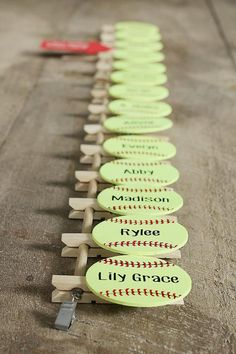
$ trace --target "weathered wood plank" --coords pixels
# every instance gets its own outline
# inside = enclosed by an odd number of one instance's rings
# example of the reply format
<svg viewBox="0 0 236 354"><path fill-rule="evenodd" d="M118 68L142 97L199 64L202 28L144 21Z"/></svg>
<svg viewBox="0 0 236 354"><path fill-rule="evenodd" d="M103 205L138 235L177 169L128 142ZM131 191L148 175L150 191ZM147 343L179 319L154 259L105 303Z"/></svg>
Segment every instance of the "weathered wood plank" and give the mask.
<svg viewBox="0 0 236 354"><path fill-rule="evenodd" d="M235 71L236 71L236 42L235 29L236 7L236 2L231 0L206 0L207 5L211 13L216 25L218 29L219 34L223 41L225 46L225 49L231 61Z"/></svg>

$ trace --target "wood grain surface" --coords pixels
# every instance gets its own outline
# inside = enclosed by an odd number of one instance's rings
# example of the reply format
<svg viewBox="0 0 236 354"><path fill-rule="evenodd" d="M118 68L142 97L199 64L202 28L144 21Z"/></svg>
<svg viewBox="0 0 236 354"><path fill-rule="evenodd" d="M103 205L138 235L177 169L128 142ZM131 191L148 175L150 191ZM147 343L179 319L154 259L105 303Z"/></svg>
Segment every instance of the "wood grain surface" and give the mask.
<svg viewBox="0 0 236 354"><path fill-rule="evenodd" d="M236 105L235 25L236 21L236 2L231 0L118 0L88 0L14 1L1 0L0 5L0 77L0 197L1 235L0 239L1 311L0 331L1 335L0 353L64 353L68 354L173 353L235 353L235 324L236 320L235 289L235 213L236 165L235 161ZM50 303L52 274L73 274L74 260L59 257L62 248L61 233L70 232L81 232L81 223L67 219L69 209L68 198L78 196L78 192L74 192L74 172L79 166L79 148L83 135L82 126L86 121L92 78L87 72L95 69L93 63L85 62L83 57L42 56L37 54L38 43L43 38L60 38L79 39L96 38L102 24L127 19L149 21L160 26L165 46L171 95L169 101L173 106L174 127L169 133L172 142L177 146L177 155L172 163L181 171L181 177L174 187L184 197L185 205L177 214L180 222L188 229L190 236L189 242L182 251L182 259L177 262L192 276L193 288L184 305L150 309L137 309L111 305L82 305L77 307L77 318L69 334L52 329L59 305Z"/></svg>

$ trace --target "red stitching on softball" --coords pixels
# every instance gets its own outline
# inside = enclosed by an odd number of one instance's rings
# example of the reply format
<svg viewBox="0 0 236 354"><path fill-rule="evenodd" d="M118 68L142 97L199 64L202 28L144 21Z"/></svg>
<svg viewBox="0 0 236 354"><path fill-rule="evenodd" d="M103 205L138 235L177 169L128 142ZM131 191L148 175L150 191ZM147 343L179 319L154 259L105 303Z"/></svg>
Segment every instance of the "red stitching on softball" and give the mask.
<svg viewBox="0 0 236 354"><path fill-rule="evenodd" d="M126 129L139 129L140 132L143 128L145 129L149 128L153 128L153 125L151 124L144 124L142 125L137 123L136 125L126 125ZM124 131L124 127L116 127L114 131L118 132L126 132L126 130ZM158 127L154 126L156 128L164 127L161 125L156 126Z"/></svg>
<svg viewBox="0 0 236 354"><path fill-rule="evenodd" d="M102 263L108 265L122 266L126 267L139 268L143 267L144 268L152 268L175 266L175 264L168 261L162 261L144 262L136 261L138 262L130 261L126 261L109 258L105 258L105 259L100 260L97 262Z"/></svg>
<svg viewBox="0 0 236 354"><path fill-rule="evenodd" d="M119 186L116 186L112 188L119 191L132 192L162 192L171 191L168 189L163 187L161 188L135 188Z"/></svg>
<svg viewBox="0 0 236 354"><path fill-rule="evenodd" d="M155 138L142 139L138 138L130 138L126 137L122 136L124 137L118 137L118 140L132 142L138 142L147 143L151 142L158 143L161 141L165 141L166 139L160 136L161 137Z"/></svg>
<svg viewBox="0 0 236 354"><path fill-rule="evenodd" d="M161 180L157 178L138 177L127 177L125 178L117 178L111 179L111 182L155 182L164 183L168 183L169 181L165 179L163 180Z"/></svg>
<svg viewBox="0 0 236 354"><path fill-rule="evenodd" d="M150 205L118 205L120 206L116 206L108 207L108 209L116 211L117 210L127 210L138 209L153 210L166 211L170 211L174 210L174 208L170 208L154 206Z"/></svg>
<svg viewBox="0 0 236 354"><path fill-rule="evenodd" d="M108 221L121 224L138 225L146 224L145 225L161 224L159 223L163 224L168 223L166 224L172 223L176 223L176 220L164 219L158 219L140 220L133 220L117 218L113 218L106 220Z"/></svg>
<svg viewBox="0 0 236 354"><path fill-rule="evenodd" d="M138 247L142 246L147 247L153 247L171 249L175 248L179 245L174 245L170 243L165 242L153 241L145 241L135 240L131 241L121 240L123 241L119 241L104 243L104 246L111 247L116 247L120 246L123 247L127 247L131 246L134 247L138 246Z"/></svg>
<svg viewBox="0 0 236 354"><path fill-rule="evenodd" d="M153 156L166 157L166 155L164 154L153 152L155 153L150 152L140 151L125 151L121 150L123 151L116 151L115 153L118 155L122 154L137 155L144 155Z"/></svg>
<svg viewBox="0 0 236 354"><path fill-rule="evenodd" d="M178 296L174 291L173 293L164 291L165 290L158 290L143 288L145 289L137 288L127 288L125 289L116 289L100 291L100 295L104 296L109 297L113 295L115 297L118 295L122 297L123 296L136 296L134 295L142 296L142 295L146 296L159 297L171 299L176 299L182 296L179 294Z"/></svg>
<svg viewBox="0 0 236 354"><path fill-rule="evenodd" d="M153 166L164 165L167 163L163 162L158 162L160 161L156 162L128 162L116 160L112 161L112 163L117 164L128 166Z"/></svg>

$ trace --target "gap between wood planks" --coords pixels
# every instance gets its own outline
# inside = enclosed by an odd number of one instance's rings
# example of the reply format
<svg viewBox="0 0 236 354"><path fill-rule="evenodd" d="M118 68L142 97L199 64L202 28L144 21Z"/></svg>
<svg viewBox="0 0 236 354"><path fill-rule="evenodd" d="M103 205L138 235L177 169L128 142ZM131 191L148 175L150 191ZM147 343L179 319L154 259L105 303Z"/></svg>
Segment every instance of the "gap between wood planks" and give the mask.
<svg viewBox="0 0 236 354"><path fill-rule="evenodd" d="M40 60L39 64L40 65L33 69L33 71L34 81L32 85L28 87L28 91L23 99L22 98L21 104L19 110L9 126L7 130L2 139L0 139L0 152L2 147L6 142L10 134L25 108L26 105L33 93L38 84L38 83L43 72L46 64L47 59L45 58L37 58ZM53 31L52 35L57 36L62 38L68 31L67 30L69 23L69 22L73 17L80 5L80 3L75 2L74 6L71 6L71 10L69 15L68 17L68 21L65 22L60 31L56 30L57 31ZM29 65L35 60L34 56L33 59L29 61ZM57 3L55 6L55 12L57 9ZM19 79L20 79L21 73L20 71Z"/></svg>
<svg viewBox="0 0 236 354"><path fill-rule="evenodd" d="M33 92L36 87L39 80L39 78L40 78L44 68L45 62L42 61L40 64L38 72L36 75L35 81L33 85L29 88L28 92L24 98L22 104L22 105L19 111L16 115L8 129L5 135L0 143L0 151L2 147L5 143L6 143L7 139L18 120L18 118L20 118L23 111L24 110L27 103L32 95Z"/></svg>
<svg viewBox="0 0 236 354"><path fill-rule="evenodd" d="M217 12L213 3L212 0L205 0L206 6L207 6L210 13L217 28L219 35L223 42L225 47L226 52L231 62L235 72L236 70L236 62L232 51L231 46L226 35Z"/></svg>

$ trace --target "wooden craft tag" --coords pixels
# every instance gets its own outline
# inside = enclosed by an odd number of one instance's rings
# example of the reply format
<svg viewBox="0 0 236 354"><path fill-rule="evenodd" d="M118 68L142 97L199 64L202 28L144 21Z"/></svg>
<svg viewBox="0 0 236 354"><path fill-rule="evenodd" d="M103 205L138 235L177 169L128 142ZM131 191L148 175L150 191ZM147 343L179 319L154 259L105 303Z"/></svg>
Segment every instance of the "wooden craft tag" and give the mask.
<svg viewBox="0 0 236 354"><path fill-rule="evenodd" d="M168 261L141 256L125 255L103 259L90 267L86 274L86 282L89 289L97 296L110 302L128 306L141 307L155 307L170 304L184 298L191 291L191 279L187 273L181 268Z"/></svg>
<svg viewBox="0 0 236 354"><path fill-rule="evenodd" d="M114 133L123 134L145 134L159 132L171 128L173 124L171 120L166 118L161 118L157 119L153 118L140 118L120 116L118 117L113 117L106 119L103 123L104 128L109 131Z"/></svg>
<svg viewBox="0 0 236 354"><path fill-rule="evenodd" d="M170 214L180 209L183 205L183 200L181 196L174 191L167 188L161 187L163 188L153 186L141 187L140 186L134 187L123 185L121 186L114 186L110 188L104 189L97 197L97 201L99 206L104 209L119 215L125 215L137 213L145 215L147 214L154 213L157 215L165 215Z"/></svg>
<svg viewBox="0 0 236 354"><path fill-rule="evenodd" d="M99 173L103 180L116 185L144 186L149 186L153 184L163 186L169 185L177 181L179 177L179 173L177 169L170 164L167 164L154 161L150 161L130 159L116 159L101 166Z"/></svg>
<svg viewBox="0 0 236 354"><path fill-rule="evenodd" d="M114 114L141 117L145 115L148 117L156 118L159 117L165 117L171 114L172 110L171 106L168 104L164 102L157 102L151 103L145 102L141 102L129 100L115 100L111 102L110 102L108 106L109 111Z"/></svg>
<svg viewBox="0 0 236 354"><path fill-rule="evenodd" d="M146 255L153 255L162 256L178 250L185 245L188 239L188 234L186 229L180 224L174 220L172 221L167 218L166 219L158 218L155 214L144 217L138 214L135 214L109 219L98 224L92 231L92 238L95 243L101 247L112 252L123 254Z"/></svg>
<svg viewBox="0 0 236 354"><path fill-rule="evenodd" d="M174 145L169 142L157 139L152 137L131 135L123 135L112 138L106 140L103 144L103 149L109 154L116 157L125 158L143 159L144 158L147 160L163 160L171 158L176 155L176 149Z"/></svg>
<svg viewBox="0 0 236 354"><path fill-rule="evenodd" d="M166 84L167 80L167 75L163 73L159 73L157 74L150 72L137 71L133 70L133 71L124 70L122 71L114 71L110 76L111 81L118 83L124 83L143 86L148 86L161 85Z"/></svg>
<svg viewBox="0 0 236 354"><path fill-rule="evenodd" d="M132 100L140 102L153 102L157 101L162 100L168 97L169 93L168 89L162 86L151 86L145 87L141 85L139 85L126 83L124 84L118 84L110 86L108 90L108 93L111 97L121 99Z"/></svg>

